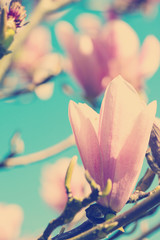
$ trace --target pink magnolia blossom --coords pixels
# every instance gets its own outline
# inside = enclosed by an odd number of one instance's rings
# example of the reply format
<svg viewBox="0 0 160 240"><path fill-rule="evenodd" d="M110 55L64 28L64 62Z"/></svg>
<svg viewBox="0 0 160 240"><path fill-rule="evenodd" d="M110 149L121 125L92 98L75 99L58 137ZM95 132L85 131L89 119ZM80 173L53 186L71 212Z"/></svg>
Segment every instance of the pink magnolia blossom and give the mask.
<svg viewBox="0 0 160 240"><path fill-rule="evenodd" d="M152 102L147 106L142 101L133 87L119 76L111 82L106 90L99 114L87 105L70 101L69 106L69 118L75 137L78 149L80 153L85 169L87 169L95 181L100 185L103 191L108 179L111 179L113 184L111 192L108 196L100 199L101 204L109 207L116 212L120 211L127 201L133 190L140 172L147 147L151 130L155 116L156 108L156 102Z"/></svg>
<svg viewBox="0 0 160 240"><path fill-rule="evenodd" d="M1 203L0 206L0 240L16 240L20 232L21 225L23 220L23 214L22 210L19 206L14 204L6 205Z"/></svg>
<svg viewBox="0 0 160 240"><path fill-rule="evenodd" d="M51 207L60 212L64 209L65 206L67 201L67 197L64 184L65 176L67 169L69 165L70 159L66 158L62 159L61 159L54 164L47 165L43 170L42 177L42 181L41 195L45 202ZM86 181L84 175L84 170L82 166L79 166L77 164L73 172L71 187L73 195L78 198L83 198L88 191L89 189L87 188L88 184L86 184Z"/></svg>
<svg viewBox="0 0 160 240"><path fill-rule="evenodd" d="M84 14L77 19L81 33L76 33L71 25L66 22L59 22L56 29L57 36L61 44L67 52L69 59L69 63L66 67L67 71L72 74L84 90L86 95L90 98L94 98L101 94L111 80L115 77L120 74L139 91L143 89L145 80L153 75L159 66L160 56L160 45L158 39L152 35L150 35L145 39L141 49L137 34L128 24L121 20L117 19L113 20L102 26L102 25L97 17L90 14Z"/></svg>

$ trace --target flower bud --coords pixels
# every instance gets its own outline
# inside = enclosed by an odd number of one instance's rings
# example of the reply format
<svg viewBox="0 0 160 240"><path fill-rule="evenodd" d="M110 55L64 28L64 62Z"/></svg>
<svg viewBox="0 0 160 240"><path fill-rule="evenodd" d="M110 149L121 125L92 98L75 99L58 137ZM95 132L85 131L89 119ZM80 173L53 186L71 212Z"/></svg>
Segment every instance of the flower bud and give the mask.
<svg viewBox="0 0 160 240"><path fill-rule="evenodd" d="M152 155L152 161L151 158L147 159L150 166L153 171L159 174L160 174L160 119L156 118L154 122L153 127L151 133L150 139L149 141L149 145L151 149Z"/></svg>

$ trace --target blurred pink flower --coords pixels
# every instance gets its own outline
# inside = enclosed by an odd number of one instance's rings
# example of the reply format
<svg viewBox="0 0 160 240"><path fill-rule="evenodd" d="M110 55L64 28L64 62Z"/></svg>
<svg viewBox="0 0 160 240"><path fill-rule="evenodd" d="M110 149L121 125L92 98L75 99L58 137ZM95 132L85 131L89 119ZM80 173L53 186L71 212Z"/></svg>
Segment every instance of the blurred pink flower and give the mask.
<svg viewBox="0 0 160 240"><path fill-rule="evenodd" d="M58 55L59 54L52 53L51 38L49 30L41 26L39 26L32 30L27 39L22 47L18 52L12 65L12 69L18 73L21 77L21 84L23 85L29 82L33 82L35 84L43 82L44 79L51 75L55 75L59 74L61 70L60 59ZM38 97L42 99L47 99L51 97L53 92L54 86L53 82L48 82L40 86L37 86L35 91Z"/></svg>
<svg viewBox="0 0 160 240"><path fill-rule="evenodd" d="M42 182L41 195L42 197L47 204L54 209L60 212L63 210L66 204L67 200L67 195L66 195L64 183L65 177L66 172L69 165L70 159L66 158L62 159L61 159L54 164L45 166L42 173L42 179L41 184ZM76 165L76 166L73 172L71 187L73 195L78 198L83 198L88 191L89 190L88 185L85 179L84 174L84 168L81 166Z"/></svg>
<svg viewBox="0 0 160 240"><path fill-rule="evenodd" d="M113 184L111 192L109 196L100 199L101 204L109 207L116 212L120 211L127 201L133 190L140 172L147 147L151 130L155 116L156 108L156 102L153 102L147 106L142 101L133 87L119 76L112 81L111 82L106 90L99 114L92 110L88 105L79 103L77 104L70 100L69 109L69 118L75 137L78 149L80 153L84 166L99 185L103 191L108 179L111 179Z"/></svg>
<svg viewBox="0 0 160 240"><path fill-rule="evenodd" d="M66 22L61 22L57 24L56 31L58 39L66 51L69 57L69 63L66 68L73 75L84 90L86 95L90 98L98 97L113 78L120 74L139 91L144 87L144 82L145 78L151 77L155 72L159 66L160 56L160 45L158 39L151 35L146 38L141 49L138 37L136 33L128 24L121 20L113 20L102 26L99 20L96 16L89 14L83 14L77 20L81 33L76 33L71 25Z"/></svg>
<svg viewBox="0 0 160 240"><path fill-rule="evenodd" d="M16 240L20 232L21 225L23 220L23 213L21 208L17 205L13 204L7 205L0 203L0 240Z"/></svg>
<svg viewBox="0 0 160 240"><path fill-rule="evenodd" d="M113 11L114 9L115 13L120 14L129 13L133 12L137 10L141 10L145 13L149 14L152 13L157 4L160 2L159 0L145 0L141 1L137 0L125 0L127 1L119 0L114 0L112 6L111 4Z"/></svg>
<svg viewBox="0 0 160 240"><path fill-rule="evenodd" d="M40 59L47 54L52 50L51 41L51 37L49 32L46 28L39 26L34 29L31 32L26 40L24 45L23 46L17 54L16 58L14 62L14 66L18 68L26 70L28 72L32 72L32 71L36 66L39 60Z"/></svg>

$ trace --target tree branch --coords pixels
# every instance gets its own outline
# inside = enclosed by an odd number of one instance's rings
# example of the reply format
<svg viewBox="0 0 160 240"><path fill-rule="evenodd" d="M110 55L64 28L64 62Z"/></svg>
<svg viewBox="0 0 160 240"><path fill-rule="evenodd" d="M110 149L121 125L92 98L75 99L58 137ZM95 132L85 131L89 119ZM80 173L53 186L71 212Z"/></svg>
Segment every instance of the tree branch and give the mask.
<svg viewBox="0 0 160 240"><path fill-rule="evenodd" d="M105 238L108 234L118 229L119 228L124 226L136 220L141 216L152 209L152 208L160 205L160 186L159 186L155 189L154 193L143 201L137 204L127 211L103 223L98 225L87 231L78 235L78 236L71 238L68 239L70 240L97 240ZM115 227L114 225L115 223Z"/></svg>
<svg viewBox="0 0 160 240"><path fill-rule="evenodd" d="M57 144L45 149L38 152L29 154L24 156L14 157L10 156L10 155L4 160L0 166L0 168L9 167L21 166L29 164L38 162L45 159L55 155L75 145L75 140L73 134L66 139Z"/></svg>
<svg viewBox="0 0 160 240"><path fill-rule="evenodd" d="M28 83L26 87L16 90L12 91L7 91L7 92L2 89L1 91L0 89L0 100L4 100L19 96L23 94L27 94L33 92L36 88L37 87L44 84L48 82L54 77L55 77L54 75L50 75L41 82L37 83Z"/></svg>

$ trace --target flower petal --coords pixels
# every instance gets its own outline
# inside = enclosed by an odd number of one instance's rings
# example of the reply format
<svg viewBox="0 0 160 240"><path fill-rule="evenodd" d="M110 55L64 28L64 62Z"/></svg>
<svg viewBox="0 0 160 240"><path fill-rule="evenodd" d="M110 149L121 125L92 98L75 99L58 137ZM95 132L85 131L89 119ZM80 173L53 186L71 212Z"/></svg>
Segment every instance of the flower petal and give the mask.
<svg viewBox="0 0 160 240"><path fill-rule="evenodd" d="M104 28L103 35L105 41L106 39L106 43L108 47L108 51L109 51L111 56L114 58L124 59L129 58L138 53L139 47L139 41L138 37L136 33L130 26L130 25L125 22L121 20L112 20L114 21L110 21Z"/></svg>
<svg viewBox="0 0 160 240"><path fill-rule="evenodd" d="M116 211L120 211L125 204L129 198L133 190L138 178L143 162L147 148L148 143L151 131L155 117L156 109L156 103L155 101L150 104L144 108L144 110L140 113L135 122L131 132L125 142L116 162L115 173L113 183L112 191L110 195L110 200L109 205L112 209Z"/></svg>
<svg viewBox="0 0 160 240"><path fill-rule="evenodd" d="M23 219L23 212L22 208L18 205L14 204L10 204L8 205L0 203L0 239L8 240L9 239L17 239L18 235L19 235Z"/></svg>
<svg viewBox="0 0 160 240"><path fill-rule="evenodd" d="M155 36L151 35L146 38L142 46L142 47L139 60L141 62L139 63L140 69L140 74L144 77L150 77L155 73L159 66L160 62L160 45L159 41Z"/></svg>
<svg viewBox="0 0 160 240"><path fill-rule="evenodd" d="M85 14L81 14L77 17L76 22L76 24L80 30L81 30L86 33L92 36L96 36L101 29L101 23L99 18L95 15L87 13L83 13Z"/></svg>
<svg viewBox="0 0 160 240"><path fill-rule="evenodd" d="M50 164L44 167L42 173L42 178L41 185L42 183L41 191L41 195L45 202L51 207L60 212L62 212L64 208L67 201L67 195L65 189L64 180L65 182L65 177L68 166L71 159L67 158L62 158L64 159L59 159L56 163L52 164ZM76 164L76 165L73 172L71 184L71 189L74 197L83 198L85 194L85 193L89 193L88 189L89 191L88 185L84 176L84 169L83 167Z"/></svg>
<svg viewBox="0 0 160 240"><path fill-rule="evenodd" d="M96 182L100 184L102 176L101 173L102 173L100 156L99 145L97 136L96 132L98 128L98 114L91 109L91 108L84 104L77 104L72 101L70 101L69 106L69 117L73 132L74 132L75 137L77 146L83 162L85 169L87 169ZM89 117L89 114L91 114L91 117Z"/></svg>
<svg viewBox="0 0 160 240"><path fill-rule="evenodd" d="M75 36L74 31L72 25L67 22L63 21L59 22L56 26L55 30L56 32L56 36L57 36L60 43L66 50L67 48L67 51L71 51L72 49L72 45L75 40Z"/></svg>
<svg viewBox="0 0 160 240"><path fill-rule="evenodd" d="M93 43L93 42L90 36L83 34L82 36L76 33L75 34L73 29L69 23L62 22L57 25L56 30L57 35L60 42L67 52L69 57L71 61L72 66L69 68L74 72L70 73L76 78L78 82L85 91L85 94L89 97L96 97L103 91L103 87L101 83L101 79L102 80L104 76L104 72L101 67L101 63L100 63L98 58L97 58Z"/></svg>
<svg viewBox="0 0 160 240"><path fill-rule="evenodd" d="M100 115L100 125L99 134L100 149L102 157L102 162L104 174L104 187L109 177L113 181L116 162L116 160L119 155L120 151L129 135L140 112L144 108L144 104L133 87L121 77L119 76L111 81L106 91L101 108Z"/></svg>

